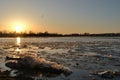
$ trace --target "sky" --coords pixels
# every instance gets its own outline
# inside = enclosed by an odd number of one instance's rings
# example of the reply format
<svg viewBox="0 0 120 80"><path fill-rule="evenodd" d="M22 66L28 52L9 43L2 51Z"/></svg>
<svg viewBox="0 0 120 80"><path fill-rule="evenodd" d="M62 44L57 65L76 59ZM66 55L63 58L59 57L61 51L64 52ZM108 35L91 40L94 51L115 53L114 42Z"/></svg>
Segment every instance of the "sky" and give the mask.
<svg viewBox="0 0 120 80"><path fill-rule="evenodd" d="M87 33L105 33L120 32L120 0L0 0L0 31L6 30L9 31L14 31L16 26L21 25L22 29L22 31L30 31L30 30L34 32L42 32L46 31L54 33Z"/></svg>

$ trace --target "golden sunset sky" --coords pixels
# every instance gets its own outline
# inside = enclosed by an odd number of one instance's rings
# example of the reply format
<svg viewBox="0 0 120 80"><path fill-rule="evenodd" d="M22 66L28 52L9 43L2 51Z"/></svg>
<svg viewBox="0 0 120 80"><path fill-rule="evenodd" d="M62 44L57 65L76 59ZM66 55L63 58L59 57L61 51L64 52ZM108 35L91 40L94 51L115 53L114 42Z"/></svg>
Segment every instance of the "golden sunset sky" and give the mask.
<svg viewBox="0 0 120 80"><path fill-rule="evenodd" d="M0 31L6 30L9 31L16 31L16 27L20 25L22 29L21 30L22 32L27 31L40 32L49 31L47 32L68 33L86 33L84 32L93 33L97 33L120 32L120 0L0 0Z"/></svg>

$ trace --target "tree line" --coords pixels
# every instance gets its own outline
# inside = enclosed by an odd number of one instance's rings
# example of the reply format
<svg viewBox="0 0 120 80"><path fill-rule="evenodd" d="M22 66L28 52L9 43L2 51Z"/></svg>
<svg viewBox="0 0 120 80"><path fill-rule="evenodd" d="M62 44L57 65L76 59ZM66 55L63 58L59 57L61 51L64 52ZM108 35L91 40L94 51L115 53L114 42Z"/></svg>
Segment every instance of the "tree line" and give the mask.
<svg viewBox="0 0 120 80"><path fill-rule="evenodd" d="M98 37L120 37L120 33L101 33L97 34L83 33L84 34L78 33L64 34L54 33L50 33L46 31L47 32L40 32L36 33L31 31L27 32L20 32L22 33L12 32L0 31L0 37L15 37L19 36L20 37L80 37L85 36Z"/></svg>

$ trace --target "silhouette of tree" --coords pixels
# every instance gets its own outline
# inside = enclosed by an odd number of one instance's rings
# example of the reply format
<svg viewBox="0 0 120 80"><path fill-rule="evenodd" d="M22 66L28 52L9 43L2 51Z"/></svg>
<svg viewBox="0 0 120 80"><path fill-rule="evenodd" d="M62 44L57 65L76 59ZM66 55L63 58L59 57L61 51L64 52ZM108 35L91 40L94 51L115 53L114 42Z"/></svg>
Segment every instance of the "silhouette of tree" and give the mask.
<svg viewBox="0 0 120 80"><path fill-rule="evenodd" d="M27 33L26 31L24 32L19 33L15 32L10 32L3 30L5 31L0 31L0 37L18 37L16 36L25 37L76 37L85 36L98 37L103 37L101 36L106 37L120 37L120 33L107 33L95 34L85 33L81 34L77 33L68 34L64 34L52 33L47 32L49 31L35 33L35 32L30 31Z"/></svg>

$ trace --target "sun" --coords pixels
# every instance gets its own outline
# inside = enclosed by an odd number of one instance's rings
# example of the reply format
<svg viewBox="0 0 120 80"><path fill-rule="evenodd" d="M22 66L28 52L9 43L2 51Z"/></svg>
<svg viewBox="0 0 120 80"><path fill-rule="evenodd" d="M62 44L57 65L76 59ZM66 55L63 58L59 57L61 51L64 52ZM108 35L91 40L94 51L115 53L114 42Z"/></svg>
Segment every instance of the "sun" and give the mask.
<svg viewBox="0 0 120 80"><path fill-rule="evenodd" d="M22 31L22 27L23 26L19 25L17 26L16 27L16 32L18 33Z"/></svg>

